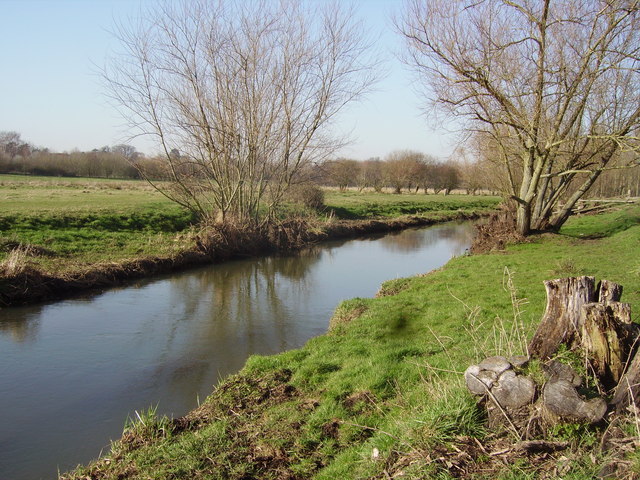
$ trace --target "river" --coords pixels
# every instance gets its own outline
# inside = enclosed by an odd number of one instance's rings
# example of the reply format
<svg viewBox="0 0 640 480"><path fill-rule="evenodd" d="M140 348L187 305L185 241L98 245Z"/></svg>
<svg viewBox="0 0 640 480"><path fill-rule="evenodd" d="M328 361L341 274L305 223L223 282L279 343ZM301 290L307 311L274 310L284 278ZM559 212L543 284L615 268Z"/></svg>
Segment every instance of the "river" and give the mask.
<svg viewBox="0 0 640 480"><path fill-rule="evenodd" d="M462 254L469 245L473 230L469 223L441 225L313 246L294 256L279 256L240 260L147 280L99 294L35 306L0 309L0 479L25 480L50 479L107 451L110 439L118 438L128 417L153 405L159 413L175 417L185 414L210 392L220 379L241 369L249 355L277 353L302 346L308 339L326 332L330 316L341 299L373 296L383 281L427 272L443 265L453 256Z"/></svg>

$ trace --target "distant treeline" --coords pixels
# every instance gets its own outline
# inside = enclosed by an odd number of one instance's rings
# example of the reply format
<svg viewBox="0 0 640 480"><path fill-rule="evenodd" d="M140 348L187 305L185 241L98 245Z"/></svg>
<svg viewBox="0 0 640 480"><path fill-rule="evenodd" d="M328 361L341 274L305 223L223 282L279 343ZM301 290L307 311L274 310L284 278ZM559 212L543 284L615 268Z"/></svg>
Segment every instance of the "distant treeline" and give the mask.
<svg viewBox="0 0 640 480"><path fill-rule="evenodd" d="M21 139L21 135L16 132L0 132L0 173L6 173L49 176L136 179L141 178L138 169L133 165L137 161L150 161L133 147L125 144L98 148L88 152L77 151L61 153L55 153L46 148L38 148Z"/></svg>
<svg viewBox="0 0 640 480"><path fill-rule="evenodd" d="M318 185L335 187L343 190L354 188L359 190L372 189L377 191L390 190L396 193L406 192L447 193L459 188L472 195L480 192L505 193L505 173L497 162L485 154L475 161L468 161L463 153L454 158L444 160L416 151L404 150L390 153L384 159L374 158L362 161L346 158L339 158L315 165L305 172L304 180ZM23 140L18 132L0 132L0 173L68 177L114 178L121 179L142 179L141 170L150 178L160 179L166 176L163 172L166 164L161 157L147 157L130 145L122 144L97 148L87 152L78 151L55 153L46 148L38 148ZM590 197L640 196L640 168L624 168L604 172L590 191ZM178 151L171 155L181 155Z"/></svg>
<svg viewBox="0 0 640 480"><path fill-rule="evenodd" d="M378 192L384 189L391 189L395 194L404 191L419 191L449 194L453 189L464 188L469 193L474 193L488 187L467 176L464 166L452 161L441 161L423 153L412 151L398 151L392 153L383 160L376 158L360 161L343 158L328 161L316 167L314 178L318 184L337 187L342 190L349 188L356 188L360 190L371 188Z"/></svg>

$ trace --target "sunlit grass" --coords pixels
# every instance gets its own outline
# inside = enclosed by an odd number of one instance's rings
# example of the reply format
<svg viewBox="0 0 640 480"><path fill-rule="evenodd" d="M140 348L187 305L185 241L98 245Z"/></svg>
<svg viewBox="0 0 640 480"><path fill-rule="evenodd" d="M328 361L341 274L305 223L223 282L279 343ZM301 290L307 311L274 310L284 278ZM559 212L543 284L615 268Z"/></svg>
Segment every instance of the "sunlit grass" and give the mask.
<svg viewBox="0 0 640 480"><path fill-rule="evenodd" d="M325 190L325 203L329 211L333 210L338 217L345 218L367 218L379 216L390 216L424 214L430 214L460 210L471 211L475 210L480 211L495 208L500 201L499 197L478 195L479 196L449 194L427 195L419 193L405 193L398 195L389 193L359 192L351 191L341 192L335 189Z"/></svg>
<svg viewBox="0 0 640 480"><path fill-rule="evenodd" d="M525 329L537 324L543 313L545 301L544 280L558 275L563 268L618 282L626 289L622 300L636 306L640 300L640 278L637 255L640 245L640 224L631 222L621 232L609 227L620 214L615 213L587 219L574 219L566 229L579 235L542 235L525 244L514 245L505 252L455 258L443 268L428 275L394 281L380 298L350 300L338 306L330 333L310 340L303 348L277 355L251 357L240 374L228 378L190 418L202 421L201 427L164 436L152 435L138 448L123 453L117 461L102 462L77 472L73 479L91 475L112 479L131 474L131 478L277 479L286 477L327 479L386 478L402 471L400 478L449 478L446 467L434 460L457 439L472 436L483 442L487 433L484 421L462 381L462 371L480 358L474 343L478 338L490 338L497 320L505 329L514 320L513 289L508 289L509 272L518 301L518 317ZM576 440L566 452L566 478L589 478L604 457ZM536 478L536 468L524 460L495 467L485 478ZM580 238L580 227L600 236L598 240ZM638 309L632 309L635 322L639 320Z"/></svg>
<svg viewBox="0 0 640 480"><path fill-rule="evenodd" d="M197 221L194 216L166 198L144 181L100 179L43 177L10 175L0 175L0 262L10 251L9 246L19 244L47 250L51 255L33 255L27 259L31 264L51 272L67 271L102 262L120 262L142 257L169 257L192 246L186 230ZM342 193L328 190L327 210L319 214L321 220L338 212L340 217L352 219L366 219L379 216L398 216L406 213L427 215L434 219L447 218L461 211L469 213L488 210L496 204L496 197L468 197L461 195L440 196Z"/></svg>

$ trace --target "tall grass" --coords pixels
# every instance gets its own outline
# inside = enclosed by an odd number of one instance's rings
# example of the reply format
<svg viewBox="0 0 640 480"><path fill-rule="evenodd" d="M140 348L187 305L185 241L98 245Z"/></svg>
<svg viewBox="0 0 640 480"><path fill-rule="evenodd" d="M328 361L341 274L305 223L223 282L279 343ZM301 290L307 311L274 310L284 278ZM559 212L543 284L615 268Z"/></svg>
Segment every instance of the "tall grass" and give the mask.
<svg viewBox="0 0 640 480"><path fill-rule="evenodd" d="M0 276L10 277L9 278L17 276L23 273L27 268L27 264L29 255L30 247L21 245L11 249L4 259L0 263Z"/></svg>

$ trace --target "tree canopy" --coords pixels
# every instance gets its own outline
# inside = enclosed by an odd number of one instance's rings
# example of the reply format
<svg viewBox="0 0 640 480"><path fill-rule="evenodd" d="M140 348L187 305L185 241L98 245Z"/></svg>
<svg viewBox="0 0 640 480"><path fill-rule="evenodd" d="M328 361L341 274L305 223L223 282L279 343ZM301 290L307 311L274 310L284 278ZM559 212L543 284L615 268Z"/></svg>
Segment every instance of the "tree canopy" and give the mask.
<svg viewBox="0 0 640 480"><path fill-rule="evenodd" d="M517 230L524 235L533 229L558 229L568 218L575 204L605 170L638 164L640 116L640 3L635 0L407 0L402 18L397 25L408 46L406 60L414 69L429 105L453 119L467 131L482 139L495 161L500 163L507 178L507 195L517 203Z"/></svg>
<svg viewBox="0 0 640 480"><path fill-rule="evenodd" d="M196 0L175 4L166 3L150 11L139 24L124 27L117 33L125 51L109 64L104 73L111 94L137 133L154 137L164 155L166 184L154 184L167 196L204 218L231 219L242 224L257 223L273 214L288 188L306 166L324 158L341 144L330 135L329 127L339 112L366 92L376 77L375 63L362 32L352 14L335 3L315 4L290 0L245 2L238 0Z"/></svg>

